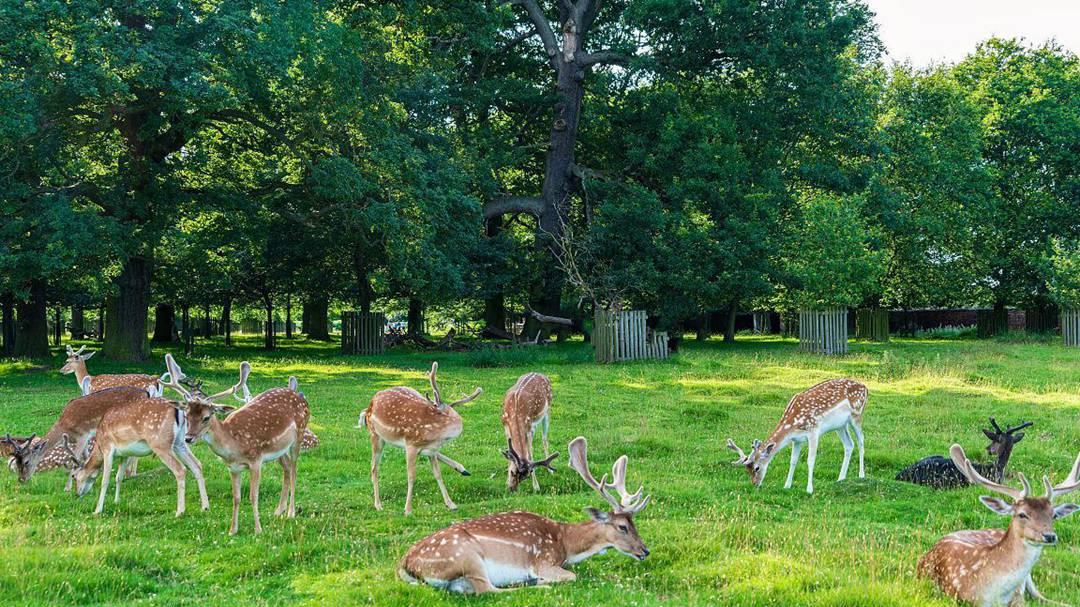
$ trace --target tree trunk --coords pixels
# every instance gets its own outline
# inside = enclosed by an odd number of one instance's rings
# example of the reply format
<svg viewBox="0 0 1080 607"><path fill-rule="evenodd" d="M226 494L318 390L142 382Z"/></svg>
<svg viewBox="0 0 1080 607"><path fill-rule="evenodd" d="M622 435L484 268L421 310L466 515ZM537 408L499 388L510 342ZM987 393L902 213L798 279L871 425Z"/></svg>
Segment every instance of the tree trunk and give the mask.
<svg viewBox="0 0 1080 607"><path fill-rule="evenodd" d="M293 335L291 295L286 295L286 311L285 334L286 339L292 339Z"/></svg>
<svg viewBox="0 0 1080 607"><path fill-rule="evenodd" d="M232 347L231 318L231 307L232 303L231 296L226 296L223 304L222 315L222 322L224 331L225 345L227 347Z"/></svg>
<svg viewBox="0 0 1080 607"><path fill-rule="evenodd" d="M506 313L504 289L498 286L494 286L495 290L486 297L484 303L484 320L486 326L505 330L507 317ZM502 217L492 217L485 222L485 233L487 238L492 239L498 237L502 230L503 221ZM490 289L494 285L488 285Z"/></svg>
<svg viewBox="0 0 1080 607"><path fill-rule="evenodd" d="M371 311L371 306L374 296L371 285L371 281L368 267L364 253L357 247L353 253L353 261L358 293L357 301L361 311L366 313Z"/></svg>
<svg viewBox="0 0 1080 607"><path fill-rule="evenodd" d="M202 336L205 338L209 339L213 337L211 314L211 303L205 303L203 307Z"/></svg>
<svg viewBox="0 0 1080 607"><path fill-rule="evenodd" d="M419 336L424 334L424 316L423 303L417 298L409 298L407 334L414 336Z"/></svg>
<svg viewBox="0 0 1080 607"><path fill-rule="evenodd" d="M71 314L71 320L70 335L72 340L82 340L85 336L85 320L84 309L81 304L72 305Z"/></svg>
<svg viewBox="0 0 1080 607"><path fill-rule="evenodd" d="M182 306L182 312L181 329L185 355L191 355L194 350L194 338L191 324L190 305L185 302Z"/></svg>
<svg viewBox="0 0 1080 607"><path fill-rule="evenodd" d="M275 347L275 330L273 312L273 301L269 298L264 298L264 308L266 312L266 319L264 335L264 348L267 350L273 350Z"/></svg>
<svg viewBox="0 0 1080 607"><path fill-rule="evenodd" d="M53 336L53 343L54 347L59 347L62 341L63 329L63 307L58 305L54 311Z"/></svg>
<svg viewBox="0 0 1080 607"><path fill-rule="evenodd" d="M41 280L33 280L30 285L29 299L16 303L18 328L16 332L14 343L14 357L44 358L49 355L46 292L46 283Z"/></svg>
<svg viewBox="0 0 1080 607"><path fill-rule="evenodd" d="M703 341L708 340L712 333L711 322L712 313L707 311L701 314L699 324L697 328L696 337L696 341Z"/></svg>
<svg viewBox="0 0 1080 607"><path fill-rule="evenodd" d="M99 340L103 340L105 335L105 329L106 309L105 305L101 305L98 310L97 325L97 337Z"/></svg>
<svg viewBox="0 0 1080 607"><path fill-rule="evenodd" d="M171 343L176 340L175 319L175 309L172 304L160 303L155 306L155 317L154 330L152 342L157 343Z"/></svg>
<svg viewBox="0 0 1080 607"><path fill-rule="evenodd" d="M116 280L118 293L109 297L106 303L106 333L102 351L106 357L116 360L143 361L149 357L149 351L146 327L152 269L152 259L136 256L128 259Z"/></svg>
<svg viewBox="0 0 1080 607"><path fill-rule="evenodd" d="M304 303L304 316L305 318L303 327L305 332L310 339L323 340L330 340L328 328L328 310L329 302L327 298L323 297L315 297Z"/></svg>
<svg viewBox="0 0 1080 607"><path fill-rule="evenodd" d="M737 302L732 302L729 307L723 338L724 342L735 342L736 322L738 310L738 306Z"/></svg>
<svg viewBox="0 0 1080 607"><path fill-rule="evenodd" d="M0 348L0 354L7 356L12 356L14 352L15 337L16 333L15 318L15 307L13 294L10 292L5 292L0 299L0 307L2 307L2 348Z"/></svg>

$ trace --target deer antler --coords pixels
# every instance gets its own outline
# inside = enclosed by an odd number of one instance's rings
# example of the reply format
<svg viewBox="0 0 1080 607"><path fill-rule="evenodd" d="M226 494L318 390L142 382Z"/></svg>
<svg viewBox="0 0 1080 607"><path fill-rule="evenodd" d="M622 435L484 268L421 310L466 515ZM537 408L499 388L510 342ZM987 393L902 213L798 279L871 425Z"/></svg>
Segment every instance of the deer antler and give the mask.
<svg viewBox="0 0 1080 607"><path fill-rule="evenodd" d="M1080 489L1080 455L1078 455L1073 467L1068 477L1062 482L1055 486L1051 487L1048 479L1046 480L1047 492L1047 497L1052 500L1056 497L1060 497L1077 490Z"/></svg>
<svg viewBox="0 0 1080 607"><path fill-rule="evenodd" d="M1033 426L1033 422L1024 422L1017 426L1007 429L1004 433L1010 435L1020 430Z"/></svg>
<svg viewBox="0 0 1080 607"><path fill-rule="evenodd" d="M468 396L448 404L443 403L437 383L437 377L438 363L433 361L431 370L428 375L433 397L428 399L441 409L448 407L452 408L470 402L480 396L483 391L480 387L477 387L472 394Z"/></svg>
<svg viewBox="0 0 1080 607"><path fill-rule="evenodd" d="M162 381L162 386L171 388L180 394L186 400L190 400L193 394L182 386L187 379L171 354L167 353L165 356L165 361L168 372L169 381Z"/></svg>
<svg viewBox="0 0 1080 607"><path fill-rule="evenodd" d="M743 451L731 438L728 438L726 444L729 449L737 453L738 457L736 461L731 462L732 465L744 465L749 458Z"/></svg>
<svg viewBox="0 0 1080 607"><path fill-rule="evenodd" d="M980 475L966 455L961 445L955 444L950 449L950 455L954 463L965 475L971 483L1005 495L1016 501L1022 500L1030 491L1030 486L1025 476L1021 473L1019 477L1025 489L1019 490L1012 487L994 482Z"/></svg>
<svg viewBox="0 0 1080 607"><path fill-rule="evenodd" d="M578 436L568 446L570 457L570 467L577 471L586 483L600 494L612 507L614 512L619 513L634 514L644 509L650 500L651 496L640 499L641 490L631 496L625 490L625 471L627 459L625 455L619 458L613 468L613 477L614 483L608 483L606 473L599 482L594 478L589 469L587 457L587 442L585 438ZM617 499L608 491L613 488L618 491L622 499Z"/></svg>
<svg viewBox="0 0 1080 607"><path fill-rule="evenodd" d="M86 462L78 457L72 448L70 439L66 433L62 434L63 448L72 460L77 468L82 468Z"/></svg>
<svg viewBox="0 0 1080 607"><path fill-rule="evenodd" d="M250 365L247 361L243 361L240 366L240 377L238 383L226 390L210 396L205 399L210 401L227 396L232 395L238 400L244 402L248 402L251 398L250 390L247 385L247 380L250 373ZM242 396L236 396L236 391L241 391Z"/></svg>
<svg viewBox="0 0 1080 607"><path fill-rule="evenodd" d="M502 452L503 456L513 463L523 476L530 473L535 469L540 467L544 467L555 472L555 468L550 463L558 457L559 453L555 453L545 459L533 462L528 460L516 453L512 445L512 440L507 438L508 448Z"/></svg>

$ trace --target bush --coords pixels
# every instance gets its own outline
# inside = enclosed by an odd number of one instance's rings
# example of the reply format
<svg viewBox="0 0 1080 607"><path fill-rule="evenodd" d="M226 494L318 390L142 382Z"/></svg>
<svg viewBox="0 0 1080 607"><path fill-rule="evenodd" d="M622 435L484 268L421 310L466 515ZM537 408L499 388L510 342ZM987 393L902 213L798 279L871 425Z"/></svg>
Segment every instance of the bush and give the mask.
<svg viewBox="0 0 1080 607"><path fill-rule="evenodd" d="M945 326L916 331L915 337L926 339L974 339L977 335L977 328L973 326Z"/></svg>

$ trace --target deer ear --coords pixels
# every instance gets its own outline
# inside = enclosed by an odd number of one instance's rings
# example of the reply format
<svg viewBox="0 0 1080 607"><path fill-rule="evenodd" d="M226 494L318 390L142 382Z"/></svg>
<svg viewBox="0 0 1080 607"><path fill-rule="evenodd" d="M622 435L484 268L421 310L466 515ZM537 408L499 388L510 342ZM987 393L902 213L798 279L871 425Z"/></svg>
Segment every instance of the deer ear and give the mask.
<svg viewBox="0 0 1080 607"><path fill-rule="evenodd" d="M611 519L608 513L592 507L589 507L584 510L589 514L593 521L600 523L606 523Z"/></svg>
<svg viewBox="0 0 1080 607"><path fill-rule="evenodd" d="M775 442L770 442L766 444L762 450L762 456L768 456L772 453L776 446Z"/></svg>
<svg viewBox="0 0 1080 607"><path fill-rule="evenodd" d="M169 404L176 409L185 412L189 411L189 405L185 402L170 400L168 401L168 405Z"/></svg>
<svg viewBox="0 0 1080 607"><path fill-rule="evenodd" d="M212 413L216 414L227 413L231 412L237 409L237 407L230 405L214 405L212 408Z"/></svg>
<svg viewBox="0 0 1080 607"><path fill-rule="evenodd" d="M1023 431L1013 436L1012 441L1013 445L1019 442L1023 439L1024 435Z"/></svg>
<svg viewBox="0 0 1080 607"><path fill-rule="evenodd" d="M982 496L979 498L982 503L992 511L1000 515L1009 516L1013 514L1013 506L998 498L989 496Z"/></svg>
<svg viewBox="0 0 1080 607"><path fill-rule="evenodd" d="M82 358L83 361L86 361L92 358L96 353L96 351L92 351L84 355Z"/></svg>
<svg viewBox="0 0 1080 607"><path fill-rule="evenodd" d="M1068 503L1057 506L1054 510L1054 518L1055 520L1064 518L1080 510L1080 506L1076 504Z"/></svg>
<svg viewBox="0 0 1080 607"><path fill-rule="evenodd" d="M983 429L982 431L987 438L992 441L995 442L998 440L998 436L993 432L987 429Z"/></svg>

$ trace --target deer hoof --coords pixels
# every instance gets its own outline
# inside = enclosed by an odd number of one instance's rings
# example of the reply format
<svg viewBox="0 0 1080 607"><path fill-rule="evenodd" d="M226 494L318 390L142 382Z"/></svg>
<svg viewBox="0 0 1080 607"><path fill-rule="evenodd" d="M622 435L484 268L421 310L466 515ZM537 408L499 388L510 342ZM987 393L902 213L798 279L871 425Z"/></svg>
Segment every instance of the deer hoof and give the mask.
<svg viewBox="0 0 1080 607"><path fill-rule="evenodd" d="M463 476L467 477L473 475L466 469L462 469L460 472L462 476Z"/></svg>

